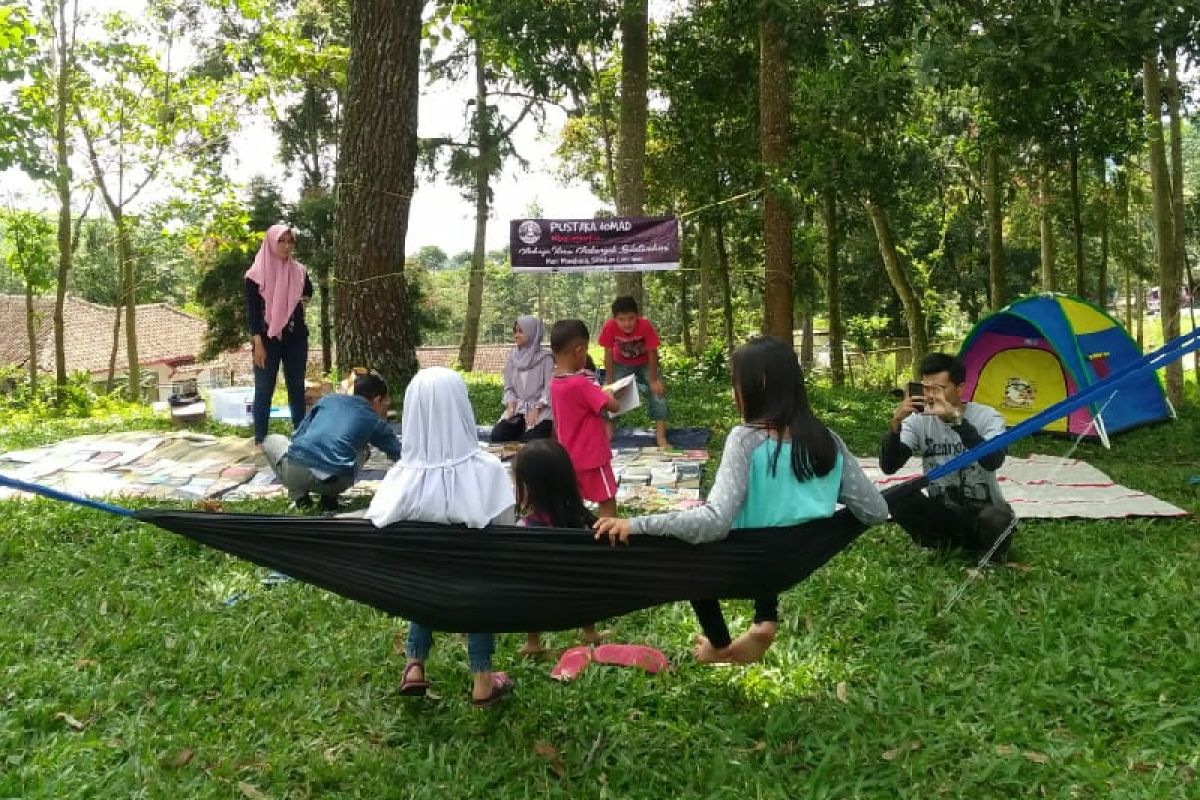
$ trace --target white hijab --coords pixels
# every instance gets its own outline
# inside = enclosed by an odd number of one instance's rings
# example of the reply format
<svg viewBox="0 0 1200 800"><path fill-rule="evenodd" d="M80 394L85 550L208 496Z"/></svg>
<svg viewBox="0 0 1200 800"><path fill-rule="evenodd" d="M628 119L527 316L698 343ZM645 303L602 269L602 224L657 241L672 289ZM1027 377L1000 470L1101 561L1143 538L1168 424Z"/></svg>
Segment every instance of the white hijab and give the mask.
<svg viewBox="0 0 1200 800"><path fill-rule="evenodd" d="M465 383L458 373L443 367L431 367L418 372L406 389L402 420L402 458L389 470L372 500L365 516L379 528L400 520L442 523L463 523L472 528L482 528L516 503L511 481L498 458L479 449L474 413L470 404Z"/></svg>

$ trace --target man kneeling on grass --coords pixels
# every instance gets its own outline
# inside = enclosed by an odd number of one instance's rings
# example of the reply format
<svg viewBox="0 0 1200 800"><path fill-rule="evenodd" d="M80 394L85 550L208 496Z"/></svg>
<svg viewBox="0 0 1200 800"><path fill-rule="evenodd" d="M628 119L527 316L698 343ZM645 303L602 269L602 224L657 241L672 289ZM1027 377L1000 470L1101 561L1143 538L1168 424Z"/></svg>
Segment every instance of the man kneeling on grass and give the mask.
<svg viewBox="0 0 1200 800"><path fill-rule="evenodd" d="M921 457L925 473L959 454L1004 432L1004 418L992 407L972 402L963 403L960 395L965 379L965 366L960 359L939 352L926 356L920 364L921 394L917 394L913 385L896 409L882 444L879 466L886 475L897 472L914 453ZM892 518L921 546L939 549L961 548L979 556L994 548L991 562L1004 563L1010 546L1014 513L1003 497L995 475L1005 457L1003 449L929 484L927 496L919 491L891 507Z"/></svg>
<svg viewBox="0 0 1200 800"><path fill-rule="evenodd" d="M311 493L319 494L321 510L337 511L339 495L352 485L368 456L368 445L374 445L395 462L401 457L400 441L387 421L390 396L386 382L375 373L364 373L355 378L352 395L330 394L323 396L305 417L291 440L281 435L268 435L263 442L263 452L297 509L306 509L312 506Z"/></svg>

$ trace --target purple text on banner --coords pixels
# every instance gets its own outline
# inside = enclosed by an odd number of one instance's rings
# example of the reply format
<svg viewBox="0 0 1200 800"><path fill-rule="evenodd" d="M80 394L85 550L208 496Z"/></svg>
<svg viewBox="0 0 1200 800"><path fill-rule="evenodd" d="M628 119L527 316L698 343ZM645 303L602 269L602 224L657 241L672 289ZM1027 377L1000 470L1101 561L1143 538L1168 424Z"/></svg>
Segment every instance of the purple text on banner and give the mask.
<svg viewBox="0 0 1200 800"><path fill-rule="evenodd" d="M519 219L510 221L510 255L514 272L649 271L679 269L679 225L675 217L614 217L589 219Z"/></svg>

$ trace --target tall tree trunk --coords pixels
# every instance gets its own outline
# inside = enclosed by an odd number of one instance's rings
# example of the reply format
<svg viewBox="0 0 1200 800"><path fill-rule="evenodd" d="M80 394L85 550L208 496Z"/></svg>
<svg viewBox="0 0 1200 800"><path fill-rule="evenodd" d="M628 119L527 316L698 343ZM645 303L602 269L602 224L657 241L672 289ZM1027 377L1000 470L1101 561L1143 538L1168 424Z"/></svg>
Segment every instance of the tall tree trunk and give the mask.
<svg viewBox="0 0 1200 800"><path fill-rule="evenodd" d="M114 321L112 331L112 341L108 366L106 384L106 393L112 394L115 389L116 360L119 349L119 342L122 314L122 306L120 302L114 304ZM119 273L117 277L118 285L118 297L122 297L124 293L122 286L123 278Z"/></svg>
<svg viewBox="0 0 1200 800"><path fill-rule="evenodd" d="M34 303L34 296L33 285L27 278L24 283L25 291L26 324L29 347L29 358L28 362L30 389L32 396L37 397L39 367L38 360L38 328Z"/></svg>
<svg viewBox="0 0 1200 800"><path fill-rule="evenodd" d="M811 373L814 361L814 313L815 275L814 254L811 248L806 248L803 254L803 261L797 265L799 269L797 289L800 295L801 333L800 361L804 372ZM811 231L814 225L812 204L806 202L803 213L804 227L805 231Z"/></svg>
<svg viewBox="0 0 1200 800"><path fill-rule="evenodd" d="M793 341L793 294L792 225L786 196L782 186L789 156L787 132L791 86L786 77L788 73L787 45L783 27L773 8L767 6L759 23L759 100L761 157L767 185L764 198L763 211L765 285L763 330L791 345Z"/></svg>
<svg viewBox="0 0 1200 800"><path fill-rule="evenodd" d="M824 222L826 230L826 285L828 308L828 329L831 377L834 387L843 387L846 378L843 345L844 335L840 297L840 281L838 257L839 245L839 235L837 217L837 198L833 189L828 188L823 192L824 208Z"/></svg>
<svg viewBox="0 0 1200 800"><path fill-rule="evenodd" d="M1069 161L1072 227L1074 250L1074 291L1077 297L1087 298L1086 285L1084 242L1082 218L1082 205L1079 181L1079 162L1078 145L1075 131L1072 127Z"/></svg>
<svg viewBox="0 0 1200 800"><path fill-rule="evenodd" d="M136 296L137 288L130 233L123 212L118 211L115 220L118 252L122 276L124 297L127 368L127 374L129 382L129 398L131 402L140 403L142 399L141 392L141 375L136 322Z"/></svg>
<svg viewBox="0 0 1200 800"><path fill-rule="evenodd" d="M734 314L728 249L726 245L724 220L722 216L717 217L715 231L715 239L719 278L721 287L725 345L727 355L731 356L734 349L735 336L734 327Z"/></svg>
<svg viewBox="0 0 1200 800"><path fill-rule="evenodd" d="M1110 204L1107 168L1104 159L1100 159L1099 167L1100 189L1099 201L1100 205L1100 245L1101 249L1099 262L1096 299L1101 308L1107 308L1108 302L1109 278L1110 232L1109 210Z"/></svg>
<svg viewBox="0 0 1200 800"><path fill-rule="evenodd" d="M900 261L886 212L882 207L872 200L865 200L864 205L875 230L880 253L889 279L901 301L905 314L909 335L914 373L918 364L928 351L928 343L925 318L920 297L913 287L908 275Z"/></svg>
<svg viewBox="0 0 1200 800"><path fill-rule="evenodd" d="M1057 291L1055 271L1055 240L1049 169L1044 160L1039 163L1038 185L1039 197L1041 271L1041 290L1047 292Z"/></svg>
<svg viewBox="0 0 1200 800"><path fill-rule="evenodd" d="M688 270L682 264L678 274L679 280L679 307L681 334L681 342L685 353L692 357L696 354L690 328L691 327ZM689 256L688 261L692 261Z"/></svg>
<svg viewBox="0 0 1200 800"><path fill-rule="evenodd" d="M1186 239L1186 225L1184 199L1184 167L1182 149L1182 132L1180 108L1181 90L1178 74L1178 59L1175 49L1167 52L1168 86L1168 108L1170 135L1171 191L1173 228L1173 258L1176 284L1183 285L1184 266L1187 262ZM1193 351L1193 367L1200 379L1200 351ZM1191 321L1195 328L1195 314L1191 311ZM1188 308L1195 308L1194 297ZM1191 287L1189 278L1189 297Z"/></svg>
<svg viewBox="0 0 1200 800"><path fill-rule="evenodd" d="M1133 254L1132 225L1130 211L1129 193L1130 193L1128 167L1117 175L1117 201L1121 222L1119 227L1118 248L1123 268L1124 308L1124 324L1127 331L1132 330L1132 270Z"/></svg>
<svg viewBox="0 0 1200 800"><path fill-rule="evenodd" d="M710 299L710 278L713 268L713 224L709 221L703 220L699 223L698 250L699 284L697 302L697 324L696 347L699 352L703 352L707 348L709 335L708 328L708 318Z"/></svg>
<svg viewBox="0 0 1200 800"><path fill-rule="evenodd" d="M56 298L53 316L55 351L55 372L59 403L64 399L64 390L68 380L66 361L64 306L73 253L71 210L71 186L70 151L67 124L69 109L73 102L71 73L74 63L75 26L78 18L78 4L76 0L69 34L67 27L66 8L68 0L57 0L57 20L55 33L56 89L54 121L55 127L55 184L59 205L57 239L59 252L57 273Z"/></svg>
<svg viewBox="0 0 1200 800"><path fill-rule="evenodd" d="M380 371L397 391L417 369L415 349L420 340L411 292L404 273L404 250L416 161L422 2L418 0L350 0L349 60L338 174L336 237L335 337L339 367L363 363Z"/></svg>
<svg viewBox="0 0 1200 800"><path fill-rule="evenodd" d="M1146 106L1150 169L1152 189L1155 242L1158 263L1160 302L1160 317L1164 342L1177 337L1180 331L1180 296L1179 273L1176 269L1170 182L1168 171L1162 119L1162 90L1157 51L1145 56L1143 66L1144 94ZM1171 403L1179 408L1183 399L1183 376L1181 362L1175 361L1166 367L1166 392Z"/></svg>
<svg viewBox="0 0 1200 800"><path fill-rule="evenodd" d="M494 145L492 139L490 115L487 105L487 88L482 37L477 32L474 39L475 85L475 127L474 136L477 149L474 167L475 221L475 236L468 284L467 307L462 338L458 355L459 367L466 371L473 371L481 316L486 250L486 233L489 208L489 165L492 161Z"/></svg>
<svg viewBox="0 0 1200 800"><path fill-rule="evenodd" d="M620 20L621 36L621 97L616 159L617 213L621 216L639 216L644 214L646 189L645 170L648 105L648 0L621 0ZM644 307L643 275L639 272L618 272L616 276L616 294L633 296Z"/></svg>
<svg viewBox="0 0 1200 800"><path fill-rule="evenodd" d="M996 311L1003 307L1006 302L1006 267L1003 237L1003 228L1004 216L999 175L1000 171L998 146L994 144L988 148L985 158L984 190L986 194L988 221L989 295L990 309Z"/></svg>

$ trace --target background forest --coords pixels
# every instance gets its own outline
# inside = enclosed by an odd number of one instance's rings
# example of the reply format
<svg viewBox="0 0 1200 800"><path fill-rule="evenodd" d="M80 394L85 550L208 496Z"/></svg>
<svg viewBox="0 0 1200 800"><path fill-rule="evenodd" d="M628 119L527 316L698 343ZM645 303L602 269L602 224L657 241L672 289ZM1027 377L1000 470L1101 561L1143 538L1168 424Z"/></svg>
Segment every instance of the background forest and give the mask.
<svg viewBox="0 0 1200 800"><path fill-rule="evenodd" d="M244 344L239 282L267 224L286 219L300 232L297 255L312 270L319 296L310 308L327 367L366 360L401 378L410 373L417 344L457 345L459 365L471 369L477 343L507 341L516 314L577 315L598 325L616 291L633 292L679 353L715 360L749 332L793 333L806 363L845 380L843 344L863 351L898 343L917 355L1020 294L1041 290L1069 291L1111 308L1139 338L1155 341L1191 326L1188 288L1200 245L1200 133L1189 121L1197 88L1197 8L1161 2L814 2L574 0L389 3L347 0L154 0L140 13L86 11L77 0L28 1L0 8L0 165L24 173L37 189L7 196L0 218L0 292L31 295L69 293L125 309L130 364L136 364L135 304L165 301L204 313L210 321L208 355ZM495 181L505 169L546 168L523 160L513 136L532 126L556 138L560 178L590 187L600 214L672 214L681 218L684 262L680 272L639 275L514 276L505 250L487 250L487 235ZM404 252L408 199L419 181L457 186L477 211L474 240L452 254L432 245ZM237 186L224 165L232 144L256 114L270 119L283 171ZM458 136L417 139L417 86L460 82L473 87ZM364 351L363 327L396 331L387 353ZM387 241L369 265L355 254L366 230ZM551 108L567 111L565 126L549 125ZM1167 386L1178 401L1181 374L1174 373ZM556 216L531 202L528 215ZM367 63L372 44L386 62Z"/></svg>

